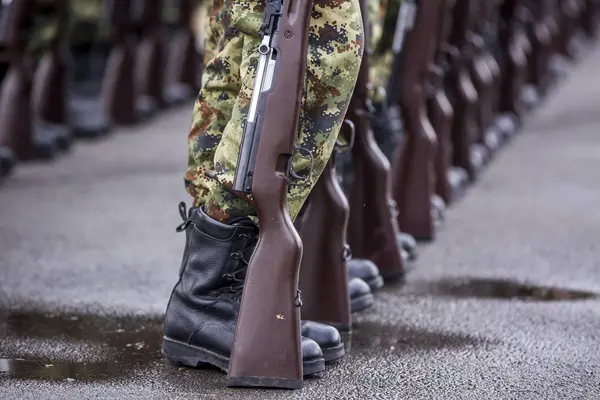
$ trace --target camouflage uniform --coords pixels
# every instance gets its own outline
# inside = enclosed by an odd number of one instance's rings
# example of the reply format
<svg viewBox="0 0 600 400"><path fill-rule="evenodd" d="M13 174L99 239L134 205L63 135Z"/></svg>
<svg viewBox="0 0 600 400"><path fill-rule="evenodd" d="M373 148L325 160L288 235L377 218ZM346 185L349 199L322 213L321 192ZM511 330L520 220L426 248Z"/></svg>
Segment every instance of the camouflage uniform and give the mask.
<svg viewBox="0 0 600 400"><path fill-rule="evenodd" d="M374 103L378 103L382 101L381 94L377 89L386 87L391 70L391 65L393 60L392 45L396 22L401 2L401 0L369 0L372 8L379 11L371 20L373 25L373 39L370 40L373 50L370 75L372 85L373 85L372 99Z"/></svg>
<svg viewBox="0 0 600 400"><path fill-rule="evenodd" d="M36 0L36 7L33 24L27 45L26 51L34 60L38 60L42 56L43 52L47 49L58 33L59 22L53 6L54 0Z"/></svg>
<svg viewBox="0 0 600 400"><path fill-rule="evenodd" d="M110 39L110 25L107 23L101 23L102 14L106 11L104 0L76 0L69 2L69 42L71 46L86 45L90 45L95 42L102 41L106 41ZM30 39L28 43L27 51L37 59L57 34L58 28L58 19L54 13L53 6L54 0L36 0L37 9Z"/></svg>
<svg viewBox="0 0 600 400"><path fill-rule="evenodd" d="M110 36L110 24L106 23L101 23L101 18L106 11L104 0L75 0L70 2L70 29L72 33L70 40L71 45L88 45L100 41L107 41Z"/></svg>
<svg viewBox="0 0 600 400"><path fill-rule="evenodd" d="M214 219L226 221L238 216L257 215L249 200L229 190L232 184L242 133L242 125L248 110L257 60L257 49L260 43L259 29L263 15L263 0L213 0L205 47L206 61L201 91L195 104L192 123L188 139L189 147L189 167L185 176L186 188L193 197L196 207L204 203L206 212ZM314 164L306 187L290 186L287 201L291 217L295 218L330 157L356 82L363 49L363 31L358 0L314 0L310 30L306 86L300 114L300 136L296 144L313 152ZM309 167L308 160L295 156L293 160L293 168L300 173Z"/></svg>

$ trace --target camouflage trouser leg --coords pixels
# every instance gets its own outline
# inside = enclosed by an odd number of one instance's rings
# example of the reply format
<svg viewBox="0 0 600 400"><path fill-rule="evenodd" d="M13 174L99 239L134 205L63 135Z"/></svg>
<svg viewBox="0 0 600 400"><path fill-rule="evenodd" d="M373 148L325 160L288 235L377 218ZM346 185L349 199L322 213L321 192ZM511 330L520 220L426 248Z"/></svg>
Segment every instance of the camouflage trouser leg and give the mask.
<svg viewBox="0 0 600 400"><path fill-rule="evenodd" d="M248 110L257 60L257 50L260 40L258 31L262 20L262 0L239 0L224 6L222 1L214 0L207 43L217 43L211 58L206 61L202 88L194 108L194 115L189 137L189 168L185 177L187 190L194 196L196 206L203 204L208 214L217 220L226 221L238 216L256 216L255 211L250 202L229 190L233 180L242 133L242 125ZM315 0L311 22L305 94L303 98L300 119L300 134L297 145L312 152L314 164L306 187L290 187L287 200L292 219L294 219L323 170L331 154L355 85L363 49L363 32L358 1ZM309 161L300 157L293 157L293 168L300 173L308 168Z"/></svg>
<svg viewBox="0 0 600 400"><path fill-rule="evenodd" d="M373 88L372 99L374 103L379 103L383 101L381 94L380 88L385 88L387 84L391 71L391 65L393 61L392 45L396 22L401 0L370 0L370 2L379 4L382 11L376 19L372 19L374 27L373 32L381 32L377 38L376 42L371 41L374 50L372 59L370 75Z"/></svg>
<svg viewBox="0 0 600 400"><path fill-rule="evenodd" d="M378 44L380 41L384 32L383 27L384 18L388 2L388 0L368 0L368 16L370 28L369 47L372 49L376 49Z"/></svg>

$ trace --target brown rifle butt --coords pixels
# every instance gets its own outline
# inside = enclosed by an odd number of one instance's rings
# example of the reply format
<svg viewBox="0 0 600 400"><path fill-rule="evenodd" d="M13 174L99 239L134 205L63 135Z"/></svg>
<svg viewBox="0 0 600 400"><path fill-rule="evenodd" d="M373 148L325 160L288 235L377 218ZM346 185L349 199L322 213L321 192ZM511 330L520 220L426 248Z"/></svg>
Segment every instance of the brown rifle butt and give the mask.
<svg viewBox="0 0 600 400"><path fill-rule="evenodd" d="M435 160L435 191L444 201L448 206L454 201L453 190L448 176L452 163L451 159L452 157L451 128L453 120L453 112L452 107L446 96L442 91L438 91L434 97L428 100L428 114L437 137L438 145L436 149Z"/></svg>
<svg viewBox="0 0 600 400"><path fill-rule="evenodd" d="M277 26L286 42L280 42L281 50L277 71L284 71L284 77L277 73L270 90L262 93L258 103L264 104L264 113L261 117L262 128L253 171L252 192L254 206L260 222L259 239L248 266L233 343L228 373L227 386L292 388L302 388L304 374L311 374L324 370L324 361L321 355L313 360L303 360L300 316L301 294L298 288L299 273L302 254L302 242L294 226L286 205L288 190L288 167L297 135L307 58L309 29L312 6L312 0L300 2L282 2L281 18ZM304 366L311 367L311 371L304 370Z"/></svg>
<svg viewBox="0 0 600 400"><path fill-rule="evenodd" d="M121 43L115 45L111 50L103 81L102 94L102 101L111 119L119 124L128 125L136 123L138 118L136 107L136 92L134 84L135 44L130 40L126 40Z"/></svg>
<svg viewBox="0 0 600 400"><path fill-rule="evenodd" d="M585 0L585 8L581 15L582 15L582 19L581 24L586 35L591 38L596 39L598 36L598 26L600 22L599 18L600 16L600 4L595 0Z"/></svg>
<svg viewBox="0 0 600 400"><path fill-rule="evenodd" d="M457 93L453 107L455 111L455 117L453 122L452 131L453 165L462 168L467 172L470 182L474 182L479 172L479 166L474 163L471 156L477 129L476 123L475 108L478 100L476 91L466 74L458 78L455 89Z"/></svg>
<svg viewBox="0 0 600 400"><path fill-rule="evenodd" d="M171 53L167 63L167 77L166 81L170 84L177 83L187 85L196 92L199 88L198 77L198 64L199 56L195 47L195 39L191 31L183 30L178 30L175 34L170 44L171 49Z"/></svg>
<svg viewBox="0 0 600 400"><path fill-rule="evenodd" d="M36 69L33 81L33 90L32 102L34 114L42 120L59 124L67 124L66 107L67 91L66 89L67 67L60 56L48 50L41 58Z"/></svg>
<svg viewBox="0 0 600 400"><path fill-rule="evenodd" d="M342 331L351 331L351 321L348 285L347 257L345 256L346 234L349 212L349 205L337 180L337 176L331 159L311 192L307 209L303 216L300 234L304 247L300 271L299 287L303 294L302 318L329 324Z"/></svg>
<svg viewBox="0 0 600 400"><path fill-rule="evenodd" d="M407 135L406 150L395 163L404 163L402 176L395 176L392 180L392 191L393 197L398 205L398 222L404 232L409 234L418 240L430 241L435 239L435 221L431 209L431 199L433 195L434 181L434 158L437 142L434 131L428 120L419 115L414 115L410 118L405 118L405 130L415 130ZM417 126L412 127L408 120L413 120Z"/></svg>
<svg viewBox="0 0 600 400"><path fill-rule="evenodd" d="M164 95L165 83L164 75L165 69L165 36L163 26L161 19L161 11L163 8L163 0L144 0L144 7L142 20L142 38L138 44L136 51L135 74L136 89L137 94L147 96L153 100L158 107L163 108L167 105Z"/></svg>
<svg viewBox="0 0 600 400"><path fill-rule="evenodd" d="M298 270L302 254L302 245L295 230L270 229L269 224L261 224L260 239L250 262L245 282L234 339L228 373L227 387L269 387L297 389L303 386L303 371L300 330L300 310L297 296Z"/></svg>
<svg viewBox="0 0 600 400"><path fill-rule="evenodd" d="M19 71L19 67L11 66L3 80L0 90L0 129L3 131L0 136L6 137L8 142L19 160L23 161L32 160L35 156L35 148L33 139L33 135L31 101L31 88L29 79L24 71Z"/></svg>
<svg viewBox="0 0 600 400"><path fill-rule="evenodd" d="M549 68L550 59L552 54L551 50L552 42L552 33L546 22L545 13L541 10L536 9L534 13L534 26L532 38L532 49L531 60L529 64L529 73L530 81L536 85L542 93L548 92L551 82L551 78L549 75Z"/></svg>

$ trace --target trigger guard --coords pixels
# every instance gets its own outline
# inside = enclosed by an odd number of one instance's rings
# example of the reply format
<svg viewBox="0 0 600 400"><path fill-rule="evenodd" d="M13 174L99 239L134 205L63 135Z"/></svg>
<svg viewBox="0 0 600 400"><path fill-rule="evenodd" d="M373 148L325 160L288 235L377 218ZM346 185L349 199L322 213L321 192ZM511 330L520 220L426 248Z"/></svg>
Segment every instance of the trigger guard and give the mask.
<svg viewBox="0 0 600 400"><path fill-rule="evenodd" d="M355 124L350 120L348 119L344 119L343 124L345 124L349 126L350 130L350 134L348 142L348 144L344 145L337 138L335 145L336 151L339 153L343 153L347 152L353 148L355 140L356 130Z"/></svg>
<svg viewBox="0 0 600 400"><path fill-rule="evenodd" d="M292 165L293 156L290 160L288 170L289 175L296 180L301 181L305 181L309 178L313 168L314 164L314 158L311 152L305 148L299 147L294 147L294 155L296 152L300 153L300 157L305 158L310 158L310 164L308 169L308 173L305 175L300 175L295 172L293 168L293 163ZM303 156L303 152L305 152L304 154Z"/></svg>

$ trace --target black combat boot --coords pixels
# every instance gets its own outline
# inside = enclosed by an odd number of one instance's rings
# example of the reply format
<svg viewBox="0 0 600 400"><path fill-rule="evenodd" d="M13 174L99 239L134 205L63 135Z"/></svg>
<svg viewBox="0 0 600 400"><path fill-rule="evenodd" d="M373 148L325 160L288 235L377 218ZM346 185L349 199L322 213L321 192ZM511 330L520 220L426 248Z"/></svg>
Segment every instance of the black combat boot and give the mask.
<svg viewBox="0 0 600 400"><path fill-rule="evenodd" d="M377 266L371 260L358 258L351 258L347 263L348 273L350 278L358 278L364 281L369 287L372 293L374 292L382 287L384 283L383 277L380 274Z"/></svg>
<svg viewBox="0 0 600 400"><path fill-rule="evenodd" d="M316 342L321 348L325 362L332 362L341 359L345 354L344 344L343 343L339 331L332 326L318 322L303 320L301 323L301 335Z"/></svg>
<svg viewBox="0 0 600 400"><path fill-rule="evenodd" d="M186 216L185 203L180 203L180 212L185 221L176 229L180 232L185 230L187 239L181 267L179 280L173 289L165 315L162 354L175 363L193 367L198 367L204 364L211 364L224 371L228 370L229 361L247 266L258 239L258 229L249 218L238 218L226 224L211 219L200 208L190 210L189 216ZM318 344L310 339L302 337L303 368L305 376L325 370L323 354Z"/></svg>
<svg viewBox="0 0 600 400"><path fill-rule="evenodd" d="M402 232L398 235L397 242L398 240L398 245L402 248L403 258L406 261L415 261L418 257L418 247L417 243L415 239L412 235Z"/></svg>
<svg viewBox="0 0 600 400"><path fill-rule="evenodd" d="M9 174L14 166L16 158L10 148L0 146L0 178Z"/></svg>
<svg viewBox="0 0 600 400"><path fill-rule="evenodd" d="M368 284L360 278L350 278L349 281L349 287L348 287L350 299L351 312L354 313L370 308L374 303L374 297L370 289Z"/></svg>

